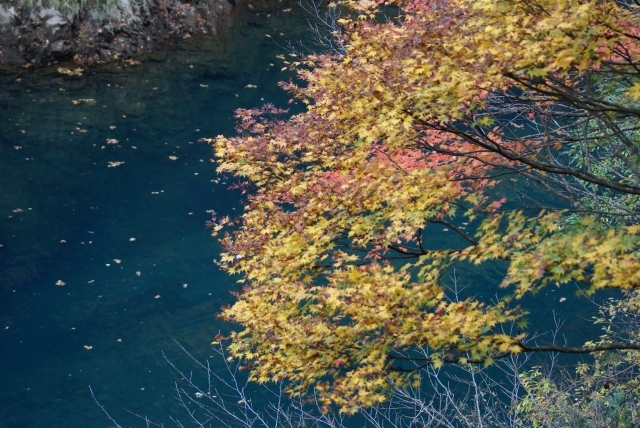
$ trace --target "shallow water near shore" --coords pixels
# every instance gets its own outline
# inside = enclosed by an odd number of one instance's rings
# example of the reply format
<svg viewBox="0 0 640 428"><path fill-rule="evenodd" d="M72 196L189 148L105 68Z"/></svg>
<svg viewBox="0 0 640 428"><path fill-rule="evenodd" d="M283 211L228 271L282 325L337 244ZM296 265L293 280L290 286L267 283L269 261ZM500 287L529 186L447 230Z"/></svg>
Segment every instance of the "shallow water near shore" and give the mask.
<svg viewBox="0 0 640 428"><path fill-rule="evenodd" d="M123 426L145 426L124 409L167 422L169 413L183 416L171 392L177 377L164 360L162 352L191 370L176 340L200 358L209 358L213 336L230 328L214 317L222 305L232 302L233 279L218 270L213 261L221 249L204 225L213 209L218 215L234 215L241 210L241 192L227 189L233 180L216 174L210 146L198 142L199 138L233 134L233 111L239 107L255 107L267 102L286 108L289 97L276 84L289 78L277 56L285 53L284 43L306 37L307 20L294 4L284 4L268 16L240 11L215 39L193 39L166 46L141 65L89 69L82 77L63 76L54 69L0 76L0 335L0 427L81 427L112 426L90 396L89 385L112 416ZM567 328L576 333L575 343L581 343L580 326L592 326L580 301L567 289L565 309L575 317ZM557 306L560 291L550 291L538 298L532 322L542 330L548 328L550 309ZM480 276L471 268L461 271L463 283L471 282L478 291L502 272L485 268ZM433 238L450 239L446 233L438 231Z"/></svg>

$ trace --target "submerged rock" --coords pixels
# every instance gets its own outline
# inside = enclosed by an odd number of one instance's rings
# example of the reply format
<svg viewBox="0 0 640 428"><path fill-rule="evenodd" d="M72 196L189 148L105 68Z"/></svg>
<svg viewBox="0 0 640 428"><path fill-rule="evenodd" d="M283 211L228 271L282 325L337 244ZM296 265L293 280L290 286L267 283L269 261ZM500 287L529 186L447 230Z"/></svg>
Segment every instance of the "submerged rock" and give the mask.
<svg viewBox="0 0 640 428"><path fill-rule="evenodd" d="M148 53L168 36L183 37L198 34L216 34L218 19L229 12L232 6L229 0L196 0L192 3L173 0L118 0L99 7L62 11L42 6L38 1L34 7L0 2L0 65L48 65L55 62L72 60L84 64L93 64L136 59Z"/></svg>

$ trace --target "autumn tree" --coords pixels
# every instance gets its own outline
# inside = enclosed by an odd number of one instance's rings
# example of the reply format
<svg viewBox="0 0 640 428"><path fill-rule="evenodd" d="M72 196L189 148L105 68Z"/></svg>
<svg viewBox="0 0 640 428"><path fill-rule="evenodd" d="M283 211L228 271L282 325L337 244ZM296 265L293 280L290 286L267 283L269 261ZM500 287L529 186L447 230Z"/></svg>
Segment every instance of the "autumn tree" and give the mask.
<svg viewBox="0 0 640 428"><path fill-rule="evenodd" d="M640 115L640 36L637 5L603 0L414 0L400 3L401 15L391 22L377 19L375 1L348 2L355 16L342 19L341 50L300 58L293 64L305 85L282 85L307 106L306 111L283 120L274 106L238 111L240 136L212 139L221 172L230 172L249 184L250 193L239 228L223 237L223 265L244 284L236 303L222 310L222 317L244 328L231 336L230 353L246 360L255 381L288 379L292 393L314 389L326 405L335 404L347 413L384 401L390 380L396 384L419 383L419 367L449 363L484 364L518 353L548 351L585 353L608 349L640 349L635 340L574 347L536 346L528 341L524 321L527 308L517 306L521 297L551 285L581 284L586 294L605 288L629 289L640 287L640 234L638 198L640 194L640 142L637 135ZM507 266L503 277L494 279L502 299L491 303L470 297L453 299L444 291L443 276L456 263L487 264L499 261ZM460 236L457 244L448 247L431 232L437 224ZM210 223L217 234L230 219ZM515 322L524 328L518 333L508 327Z"/></svg>

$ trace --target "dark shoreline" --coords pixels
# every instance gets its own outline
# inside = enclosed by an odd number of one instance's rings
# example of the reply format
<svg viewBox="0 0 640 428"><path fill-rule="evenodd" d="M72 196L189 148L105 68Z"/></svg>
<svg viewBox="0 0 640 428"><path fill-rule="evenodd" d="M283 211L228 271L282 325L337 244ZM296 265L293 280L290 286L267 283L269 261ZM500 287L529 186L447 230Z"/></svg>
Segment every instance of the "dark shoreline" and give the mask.
<svg viewBox="0 0 640 428"><path fill-rule="evenodd" d="M29 7L15 8L12 3L0 3L0 69L6 72L14 72L18 69L45 66L55 66L71 69L80 66L87 66L119 62L134 64L170 38L178 39L207 34L216 35L219 20L228 15L234 6L227 0L202 0L192 3L162 0L143 0L139 3L122 0L110 8L94 8L86 7L74 13L62 13L51 8Z"/></svg>

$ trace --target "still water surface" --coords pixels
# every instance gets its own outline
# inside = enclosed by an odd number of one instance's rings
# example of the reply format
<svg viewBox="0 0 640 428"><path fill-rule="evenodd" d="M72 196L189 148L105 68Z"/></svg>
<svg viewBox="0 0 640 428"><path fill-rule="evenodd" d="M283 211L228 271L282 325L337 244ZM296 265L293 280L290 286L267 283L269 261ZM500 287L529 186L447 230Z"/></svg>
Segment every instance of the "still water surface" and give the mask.
<svg viewBox="0 0 640 428"><path fill-rule="evenodd" d="M86 72L82 77L68 77L51 70L0 76L0 393L0 427L94 427L110 425L90 397L88 384L122 426L141 425L124 408L163 420L176 409L171 389L175 378L160 353L181 359L175 339L201 357L209 357L208 344L219 330L228 328L214 318L221 305L231 301L232 280L218 270L212 261L220 251L217 242L204 227L210 209L221 215L232 215L240 210L240 193L228 190L227 178L216 175L210 146L197 142L199 138L233 133L233 109L270 102L285 106L288 99L276 82L289 78L277 56L285 52L281 44L305 36L307 23L293 4L281 3L266 15L239 8L215 39L193 39L163 48L148 61L135 67L113 66Z"/></svg>

